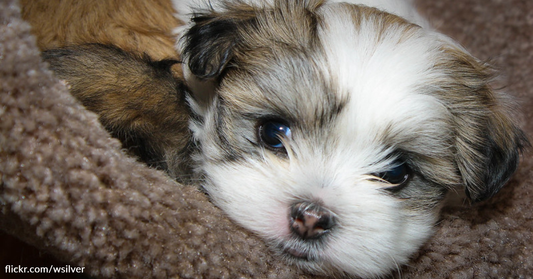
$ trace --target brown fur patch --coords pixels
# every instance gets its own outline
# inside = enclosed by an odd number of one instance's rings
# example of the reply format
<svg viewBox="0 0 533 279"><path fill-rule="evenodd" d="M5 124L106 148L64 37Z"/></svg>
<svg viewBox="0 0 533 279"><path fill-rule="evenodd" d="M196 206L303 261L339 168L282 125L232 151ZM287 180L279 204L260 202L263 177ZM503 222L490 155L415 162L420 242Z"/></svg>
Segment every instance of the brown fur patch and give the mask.
<svg viewBox="0 0 533 279"><path fill-rule="evenodd" d="M402 32L402 36L398 42L398 45L413 35L414 31L420 28L419 26L408 21L400 17L378 9L373 7L359 6L355 9L353 4L344 3L340 3L345 7L344 10L350 13L352 21L357 28L359 28L362 21L371 21L377 28L378 35L376 35L377 43L389 38L387 32L391 30L391 28L396 26L401 27L398 31Z"/></svg>
<svg viewBox="0 0 533 279"><path fill-rule="evenodd" d="M173 16L174 10L170 1L156 0L152 1L134 0L123 1L119 0L96 1L88 0L72 1L68 0L21 0L22 16L32 25L33 33L37 38L38 47L42 50L67 46L91 43L112 44L128 52L139 53L147 53L152 59L157 60L172 58L177 60L178 56L174 46L175 38L172 34L172 29L182 24Z"/></svg>
<svg viewBox="0 0 533 279"><path fill-rule="evenodd" d="M153 61L147 57L140 57L123 51L118 48L95 44L67 47L43 52L43 59L48 62L59 78L66 80L70 88L70 92L90 110L98 114L101 122L113 136L121 140L125 148L153 166L171 170L173 176L187 174L190 167L188 163L188 141L189 137L188 122L188 109L185 104L184 95L185 90L182 81L174 78L169 67L177 62L169 60Z"/></svg>
<svg viewBox="0 0 533 279"><path fill-rule="evenodd" d="M174 177L188 173L190 167L185 161L189 137L188 124L188 110L183 99L184 87L181 78L181 65L175 61L180 59L175 47L176 39L172 32L175 27L182 25L174 16L175 12L170 1L145 1L141 0L125 1L116 0L96 1L87 0L77 1L55 0L21 0L22 15L32 26L32 32L36 37L39 48L45 51L43 56L59 78L64 79L68 82L72 94L76 97L90 110L97 113L101 122L111 134L121 140L125 148L152 166L169 170ZM165 61L155 62L164 59L171 59L175 62Z"/></svg>

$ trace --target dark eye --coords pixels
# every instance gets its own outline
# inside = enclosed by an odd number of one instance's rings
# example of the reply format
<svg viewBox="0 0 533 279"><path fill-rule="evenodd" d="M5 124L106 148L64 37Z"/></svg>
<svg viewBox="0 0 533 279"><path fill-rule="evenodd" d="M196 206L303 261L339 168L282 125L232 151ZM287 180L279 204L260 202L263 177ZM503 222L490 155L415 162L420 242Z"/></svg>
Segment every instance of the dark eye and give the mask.
<svg viewBox="0 0 533 279"><path fill-rule="evenodd" d="M258 133L260 141L266 146L273 149L277 149L284 148L283 144L281 140L283 138L290 138L291 134L291 130L289 126L281 121L277 120L269 120L261 123L258 127Z"/></svg>
<svg viewBox="0 0 533 279"><path fill-rule="evenodd" d="M386 181L394 185L389 189L396 190L405 185L408 181L411 176L411 170L407 164L407 163L397 160L392 164L392 168L385 172L373 174L381 179Z"/></svg>

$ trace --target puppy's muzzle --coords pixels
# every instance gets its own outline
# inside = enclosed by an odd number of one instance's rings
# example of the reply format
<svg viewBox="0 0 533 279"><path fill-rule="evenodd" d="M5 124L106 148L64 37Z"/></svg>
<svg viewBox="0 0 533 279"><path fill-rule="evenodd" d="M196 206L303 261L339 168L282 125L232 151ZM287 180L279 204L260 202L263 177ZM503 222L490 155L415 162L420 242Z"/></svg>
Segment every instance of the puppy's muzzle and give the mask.
<svg viewBox="0 0 533 279"><path fill-rule="evenodd" d="M329 233L336 224L336 219L331 211L314 202L299 202L292 205L290 209L290 220L289 224L291 230L295 235L303 240L318 239Z"/></svg>

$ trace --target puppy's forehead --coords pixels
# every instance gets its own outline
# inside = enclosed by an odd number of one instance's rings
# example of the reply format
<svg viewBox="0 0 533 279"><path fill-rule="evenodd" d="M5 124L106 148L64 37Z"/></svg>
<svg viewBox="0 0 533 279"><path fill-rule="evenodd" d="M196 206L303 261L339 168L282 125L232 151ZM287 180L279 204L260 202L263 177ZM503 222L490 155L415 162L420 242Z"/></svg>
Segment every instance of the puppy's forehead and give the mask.
<svg viewBox="0 0 533 279"><path fill-rule="evenodd" d="M372 8L340 3L332 3L318 7L315 11L305 13L296 11L291 15L287 10L283 16L261 16L249 26L244 26L242 33L252 30L243 36L242 49L237 58L238 62L227 79L223 81L222 88L226 87L224 97L243 113L254 115L273 115L298 123L307 128L314 126L327 126L333 123L345 122L349 134L391 134L391 125L413 120L422 121L440 117L443 109L438 100L425 92L430 90L433 79L439 79L438 74L432 70L432 62L437 48L419 27L393 15ZM336 117L346 110L341 121ZM368 125L383 128L378 131ZM417 125L410 123L409 128Z"/></svg>

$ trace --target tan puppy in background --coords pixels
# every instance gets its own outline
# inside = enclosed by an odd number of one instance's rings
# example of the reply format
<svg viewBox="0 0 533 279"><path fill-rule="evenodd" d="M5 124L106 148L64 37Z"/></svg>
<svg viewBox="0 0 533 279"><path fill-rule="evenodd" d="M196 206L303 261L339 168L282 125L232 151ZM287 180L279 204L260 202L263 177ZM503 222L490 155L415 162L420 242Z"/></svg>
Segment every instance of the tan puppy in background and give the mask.
<svg viewBox="0 0 533 279"><path fill-rule="evenodd" d="M174 46L176 41L171 31L182 23L173 16L174 11L170 1L151 1L135 0L131 1L111 0L101 1L21 0L22 17L32 24L32 32L36 37L39 48L44 51L43 58L48 61L58 77L67 81L72 93L90 110L98 114L101 122L114 137L118 138L129 152L151 166L168 171L171 176L180 180L186 178L190 169L188 150L189 134L188 125L189 113L183 97L184 89L181 77L181 67L178 63L179 57Z"/></svg>

